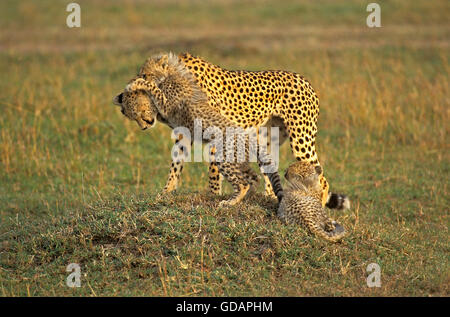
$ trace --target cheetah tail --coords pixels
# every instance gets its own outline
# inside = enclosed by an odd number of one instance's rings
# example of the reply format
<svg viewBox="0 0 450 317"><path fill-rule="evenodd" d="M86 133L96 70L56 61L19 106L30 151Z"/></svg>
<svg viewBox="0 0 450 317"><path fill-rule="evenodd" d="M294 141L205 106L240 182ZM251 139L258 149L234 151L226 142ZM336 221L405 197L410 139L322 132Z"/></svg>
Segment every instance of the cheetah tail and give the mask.
<svg viewBox="0 0 450 317"><path fill-rule="evenodd" d="M323 228L318 225L313 225L310 229L313 233L327 241L332 242L337 242L341 240L346 234L346 232L343 226L335 221L331 221L335 227L334 231L328 232L323 229Z"/></svg>
<svg viewBox="0 0 450 317"><path fill-rule="evenodd" d="M325 206L331 209L337 209L346 210L350 209L350 202L349 198L345 195L341 194L333 193L330 192L328 195L328 198L326 203Z"/></svg>

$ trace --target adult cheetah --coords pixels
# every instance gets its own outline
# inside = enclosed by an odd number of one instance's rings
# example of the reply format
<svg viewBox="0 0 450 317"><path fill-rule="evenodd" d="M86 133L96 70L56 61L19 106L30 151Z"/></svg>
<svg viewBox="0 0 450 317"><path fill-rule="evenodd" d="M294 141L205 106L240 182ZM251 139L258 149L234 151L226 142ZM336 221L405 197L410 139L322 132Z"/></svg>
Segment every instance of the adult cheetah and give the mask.
<svg viewBox="0 0 450 317"><path fill-rule="evenodd" d="M315 139L317 131L317 120L319 112L319 99L308 81L298 74L285 71L229 71L186 53L177 56L171 53L150 57L139 70L137 84L129 86L136 90L146 89L145 82L152 81L158 86L166 79L168 70L176 72L183 72L187 71L192 74L196 84L206 95L208 104L230 122L245 129L251 127L278 127L280 130L279 145L289 138L292 151L297 160L309 163L314 166L320 166L315 147ZM322 189L321 202L329 208L343 208L349 205L348 197L338 194L328 193L328 184L322 172L320 179ZM210 186L213 192L220 192L222 179L216 164L212 161L209 172ZM168 183L165 188L168 192L176 188L183 162L172 163ZM270 181L266 177L266 193L273 193ZM116 99L116 103L120 99L120 94ZM270 143L271 135L266 139Z"/></svg>
<svg viewBox="0 0 450 317"><path fill-rule="evenodd" d="M203 123L200 125L203 141L213 140L214 152L214 163L217 167L220 174L231 183L234 191L231 198L220 203L222 205L233 205L239 202L245 197L251 186L257 182L258 177L249 165L250 149L256 149L255 138L251 138L243 129L236 129L233 137L224 139L228 128L237 126L210 106L204 93L197 85L191 73L187 71L183 72L174 71L169 69L166 73L167 77L157 85L152 79L144 80L140 78L131 80L125 91L116 98L115 102L120 104L122 113L129 118L136 121L143 128L153 125L155 113L166 124L174 129L187 129L191 136L196 128L196 119ZM282 189L278 173L276 169L269 167L274 165L267 153L259 153L257 157L262 173L270 180L279 201L282 199ZM183 156L187 152L182 145L174 159L174 164L183 161ZM239 160L239 145L245 145L241 147L243 158ZM135 89L138 84L141 89ZM251 143L251 146L244 146Z"/></svg>

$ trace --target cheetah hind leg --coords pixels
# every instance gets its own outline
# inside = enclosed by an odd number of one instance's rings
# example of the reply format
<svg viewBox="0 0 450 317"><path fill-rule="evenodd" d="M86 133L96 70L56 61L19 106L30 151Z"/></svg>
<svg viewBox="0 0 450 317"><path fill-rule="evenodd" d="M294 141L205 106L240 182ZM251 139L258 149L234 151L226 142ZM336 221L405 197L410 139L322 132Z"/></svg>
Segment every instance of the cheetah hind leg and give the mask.
<svg viewBox="0 0 450 317"><path fill-rule="evenodd" d="M219 167L218 169L217 163L213 162L212 161L209 167L209 189L211 193L217 195L221 195L222 193L222 186L223 176L219 171Z"/></svg>
<svg viewBox="0 0 450 317"><path fill-rule="evenodd" d="M258 178L258 177L248 164L228 163L217 163L219 168L220 173L222 174L227 181L229 181L233 188L233 192L232 196L228 200L224 200L220 202L219 206L231 206L236 204L242 201L249 191L251 187L255 182Z"/></svg>
<svg viewBox="0 0 450 317"><path fill-rule="evenodd" d="M209 173L208 177L209 181L209 189L212 194L218 195L222 195L222 189L223 175L219 172L219 168L217 162L211 161L209 168ZM253 170L249 167L244 165L243 169L241 171L244 175L248 175L248 183L250 184L250 188L247 194L251 192L256 192L259 181L259 178L257 174L253 172Z"/></svg>
<svg viewBox="0 0 450 317"><path fill-rule="evenodd" d="M228 200L224 200L219 203L219 207L230 206L236 205L237 204L242 201L248 192L250 188L250 184L234 184L236 185L232 185L234 192L232 196Z"/></svg>
<svg viewBox="0 0 450 317"><path fill-rule="evenodd" d="M257 190L259 182L259 177L248 164L244 164L243 168L241 170L242 174L246 177L247 182L250 184L250 188L246 195L257 192Z"/></svg>

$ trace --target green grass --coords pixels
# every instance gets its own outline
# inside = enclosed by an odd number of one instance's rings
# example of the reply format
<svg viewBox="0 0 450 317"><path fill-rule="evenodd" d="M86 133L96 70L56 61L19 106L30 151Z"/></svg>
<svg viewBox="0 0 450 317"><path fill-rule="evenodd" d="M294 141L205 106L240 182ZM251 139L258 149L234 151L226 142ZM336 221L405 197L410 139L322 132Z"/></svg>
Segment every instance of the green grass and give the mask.
<svg viewBox="0 0 450 317"><path fill-rule="evenodd" d="M365 26L366 4L353 0L340 5L333 1L266 1L262 2L218 1L208 3L193 1L179 6L173 0L156 4L139 1L80 1L83 27L76 29L65 28L65 1L3 1L0 5L0 88L2 92L0 119L0 296L159 296L163 295L216 296L448 296L450 282L449 247L449 98L448 1L382 2L382 29L369 29ZM312 237L299 227L283 225L275 216L276 204L257 193L240 205L230 208L216 208L221 198L207 194L207 164L187 163L180 191L166 197L158 196L165 183L170 161L170 129L159 124L150 131L141 132L136 124L125 119L111 101L150 54L167 50L191 52L230 69L286 69L304 74L319 93L321 105L317 143L319 157L333 191L349 194L353 204L349 212L329 211L350 233L341 244L329 244ZM72 289L65 285L67 264L80 263L82 272L82 288ZM366 282L368 263L380 264L382 288L368 288ZM281 171L294 159L287 144L280 149Z"/></svg>

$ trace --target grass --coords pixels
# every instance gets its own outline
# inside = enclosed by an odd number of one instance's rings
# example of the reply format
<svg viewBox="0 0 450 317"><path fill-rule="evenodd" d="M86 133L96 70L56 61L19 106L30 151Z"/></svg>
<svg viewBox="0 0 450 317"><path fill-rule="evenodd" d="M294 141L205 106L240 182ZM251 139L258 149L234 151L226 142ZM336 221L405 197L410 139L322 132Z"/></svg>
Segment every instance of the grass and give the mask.
<svg viewBox="0 0 450 317"><path fill-rule="evenodd" d="M80 1L83 27L76 29L65 28L65 1L3 1L0 5L0 88L2 92L0 119L0 296L9 296L335 296L448 296L450 283L449 246L449 98L448 1L382 2L382 29L370 29L365 26L365 4L353 0L340 5L332 1L309 2L193 1L181 5L169 0L155 4L139 1ZM275 217L276 204L257 193L242 204L231 208L216 208L221 198L207 194L207 164L187 163L180 191L165 197L158 195L164 185L169 165L171 143L169 129L161 125L142 133L134 122L126 121L110 101L151 53L170 50L191 52L229 69L288 69L304 74L319 93L321 104L317 142L319 157L333 191L349 194L353 204L349 212L328 211L345 225L350 234L341 244L329 244L314 238L298 227L284 225ZM80 263L82 273L81 288L73 289L65 286L67 264ZM368 288L366 266L377 262L381 268L381 288ZM280 149L281 171L294 159L287 144Z"/></svg>

